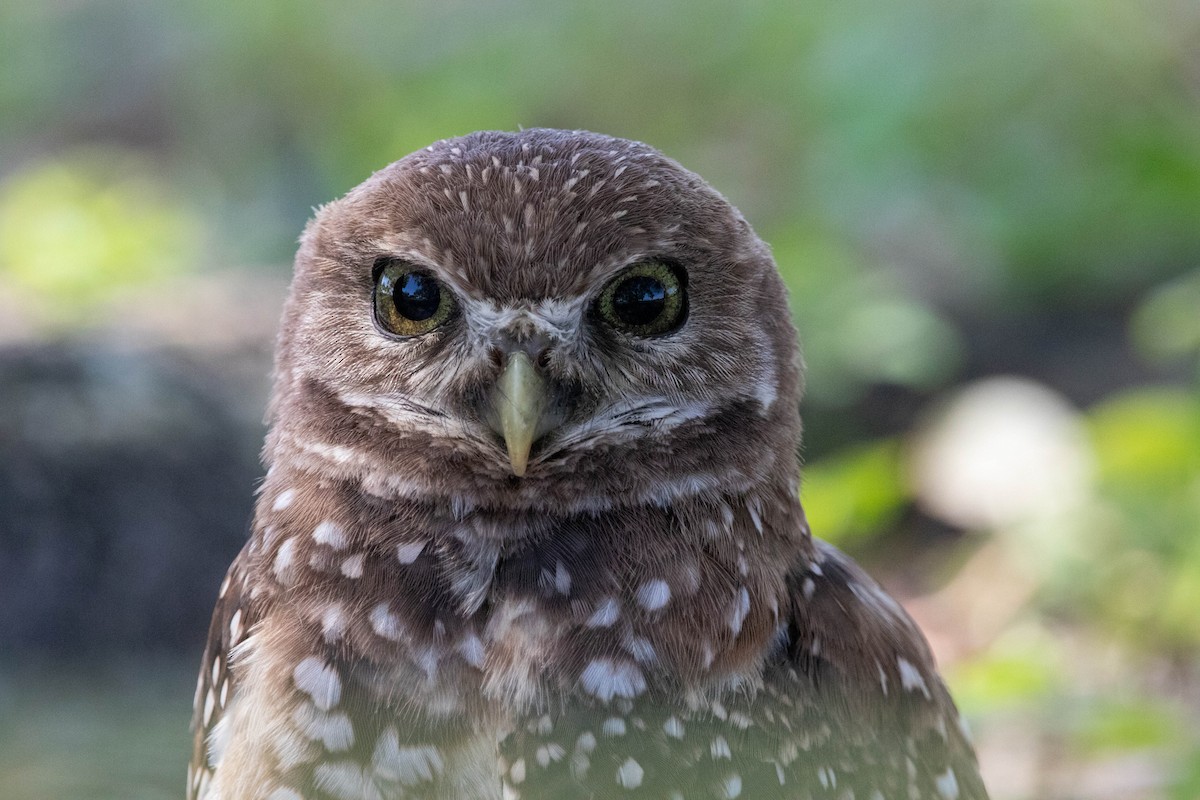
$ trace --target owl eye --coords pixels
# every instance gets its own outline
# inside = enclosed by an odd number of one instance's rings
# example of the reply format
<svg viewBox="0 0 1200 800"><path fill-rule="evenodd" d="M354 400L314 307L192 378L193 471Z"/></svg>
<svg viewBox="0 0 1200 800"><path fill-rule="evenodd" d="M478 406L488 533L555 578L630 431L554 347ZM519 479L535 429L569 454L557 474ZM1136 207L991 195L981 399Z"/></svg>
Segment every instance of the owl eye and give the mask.
<svg viewBox="0 0 1200 800"><path fill-rule="evenodd" d="M645 336L664 334L680 327L686 319L687 313L685 274L674 266L655 261L646 261L631 266L611 281L604 289L597 301L597 313L610 325L631 334Z"/></svg>
<svg viewBox="0 0 1200 800"><path fill-rule="evenodd" d="M416 268L404 262L388 260L378 269L374 294L375 316L379 324L387 330L401 336L413 336L430 332L450 319L456 307L452 293L427 271Z"/></svg>

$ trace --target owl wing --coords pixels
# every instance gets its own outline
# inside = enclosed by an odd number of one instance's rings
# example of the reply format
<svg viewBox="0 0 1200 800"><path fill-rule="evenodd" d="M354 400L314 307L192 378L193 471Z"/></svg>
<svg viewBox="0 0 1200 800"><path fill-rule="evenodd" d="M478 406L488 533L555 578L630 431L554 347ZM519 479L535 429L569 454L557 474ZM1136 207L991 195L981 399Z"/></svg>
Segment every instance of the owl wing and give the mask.
<svg viewBox="0 0 1200 800"><path fill-rule="evenodd" d="M781 648L767 663L763 697L754 716L768 727L798 734L779 737L780 754L795 758L790 766L781 758L775 759L781 786L791 777L803 783L816 776L816 797L917 798L936 800L987 800L967 727L938 673L928 643L908 613L853 561L830 545L815 539L814 561L792 571L788 579L791 607Z"/></svg>
<svg viewBox="0 0 1200 800"><path fill-rule="evenodd" d="M790 607L785 609L779 640L765 662L760 687L752 680L720 701L668 702L652 696L600 708L577 708L566 714L529 719L501 745L506 798L601 800L607 798L705 799L742 798L829 800L987 800L971 746L951 698L934 669L932 655L914 622L869 576L833 547L818 542L816 559L789 574Z"/></svg>
<svg viewBox="0 0 1200 800"><path fill-rule="evenodd" d="M193 748L188 771L187 799L203 798L212 778L214 766L210 750L213 732L223 717L234 688L234 675L230 670L230 655L238 645L244 642L261 612L259 604L252 601L248 585L248 565L251 546L249 542L232 563L221 585L208 634L194 701L192 722Z"/></svg>

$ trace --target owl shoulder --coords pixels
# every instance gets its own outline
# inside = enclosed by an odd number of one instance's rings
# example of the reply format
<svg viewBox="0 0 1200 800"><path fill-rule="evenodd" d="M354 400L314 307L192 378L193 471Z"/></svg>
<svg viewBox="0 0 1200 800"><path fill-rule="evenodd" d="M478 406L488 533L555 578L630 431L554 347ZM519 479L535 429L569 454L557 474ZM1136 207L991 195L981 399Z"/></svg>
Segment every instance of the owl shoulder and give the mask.
<svg viewBox="0 0 1200 800"><path fill-rule="evenodd" d="M787 579L789 605L780 649L765 670L767 684L778 692L801 693L834 727L879 749L908 753L919 783L928 783L931 797L986 798L967 727L938 672L931 649L920 630L906 610L850 558L831 545L814 539L814 558L792 569Z"/></svg>
<svg viewBox="0 0 1200 800"><path fill-rule="evenodd" d="M787 577L789 612L786 616L788 654L793 664L817 680L832 680L868 695L877 694L885 698L915 693L928 699L935 691L929 678L937 678L933 655L923 635L906 610L850 558L830 544L814 538L813 558L793 568Z"/></svg>

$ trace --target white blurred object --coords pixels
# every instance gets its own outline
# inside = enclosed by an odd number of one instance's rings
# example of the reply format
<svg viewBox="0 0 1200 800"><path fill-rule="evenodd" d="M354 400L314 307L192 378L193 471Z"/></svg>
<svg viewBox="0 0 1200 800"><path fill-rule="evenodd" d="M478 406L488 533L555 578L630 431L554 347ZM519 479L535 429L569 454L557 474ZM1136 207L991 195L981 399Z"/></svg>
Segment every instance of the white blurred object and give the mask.
<svg viewBox="0 0 1200 800"><path fill-rule="evenodd" d="M970 385L949 400L917 434L912 452L911 473L917 499L928 512L951 524L969 529L998 529L1055 516L1078 505L1088 494L1092 467L1091 451L1079 415L1062 396L1035 382L1015 377L990 378Z"/></svg>

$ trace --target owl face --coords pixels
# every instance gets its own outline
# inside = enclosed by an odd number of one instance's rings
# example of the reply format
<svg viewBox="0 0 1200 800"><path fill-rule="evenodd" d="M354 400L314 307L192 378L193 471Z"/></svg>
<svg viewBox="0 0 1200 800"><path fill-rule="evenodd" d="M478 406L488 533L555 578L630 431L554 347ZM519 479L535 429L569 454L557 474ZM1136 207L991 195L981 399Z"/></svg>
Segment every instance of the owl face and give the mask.
<svg viewBox="0 0 1200 800"><path fill-rule="evenodd" d="M783 286L766 248L736 211L701 179L645 145L596 135L530 129L519 133L481 133L441 142L396 162L318 213L303 237L281 333L267 461L287 458L359 484L369 493L479 507L590 512L751 485L796 459L799 369Z"/></svg>

